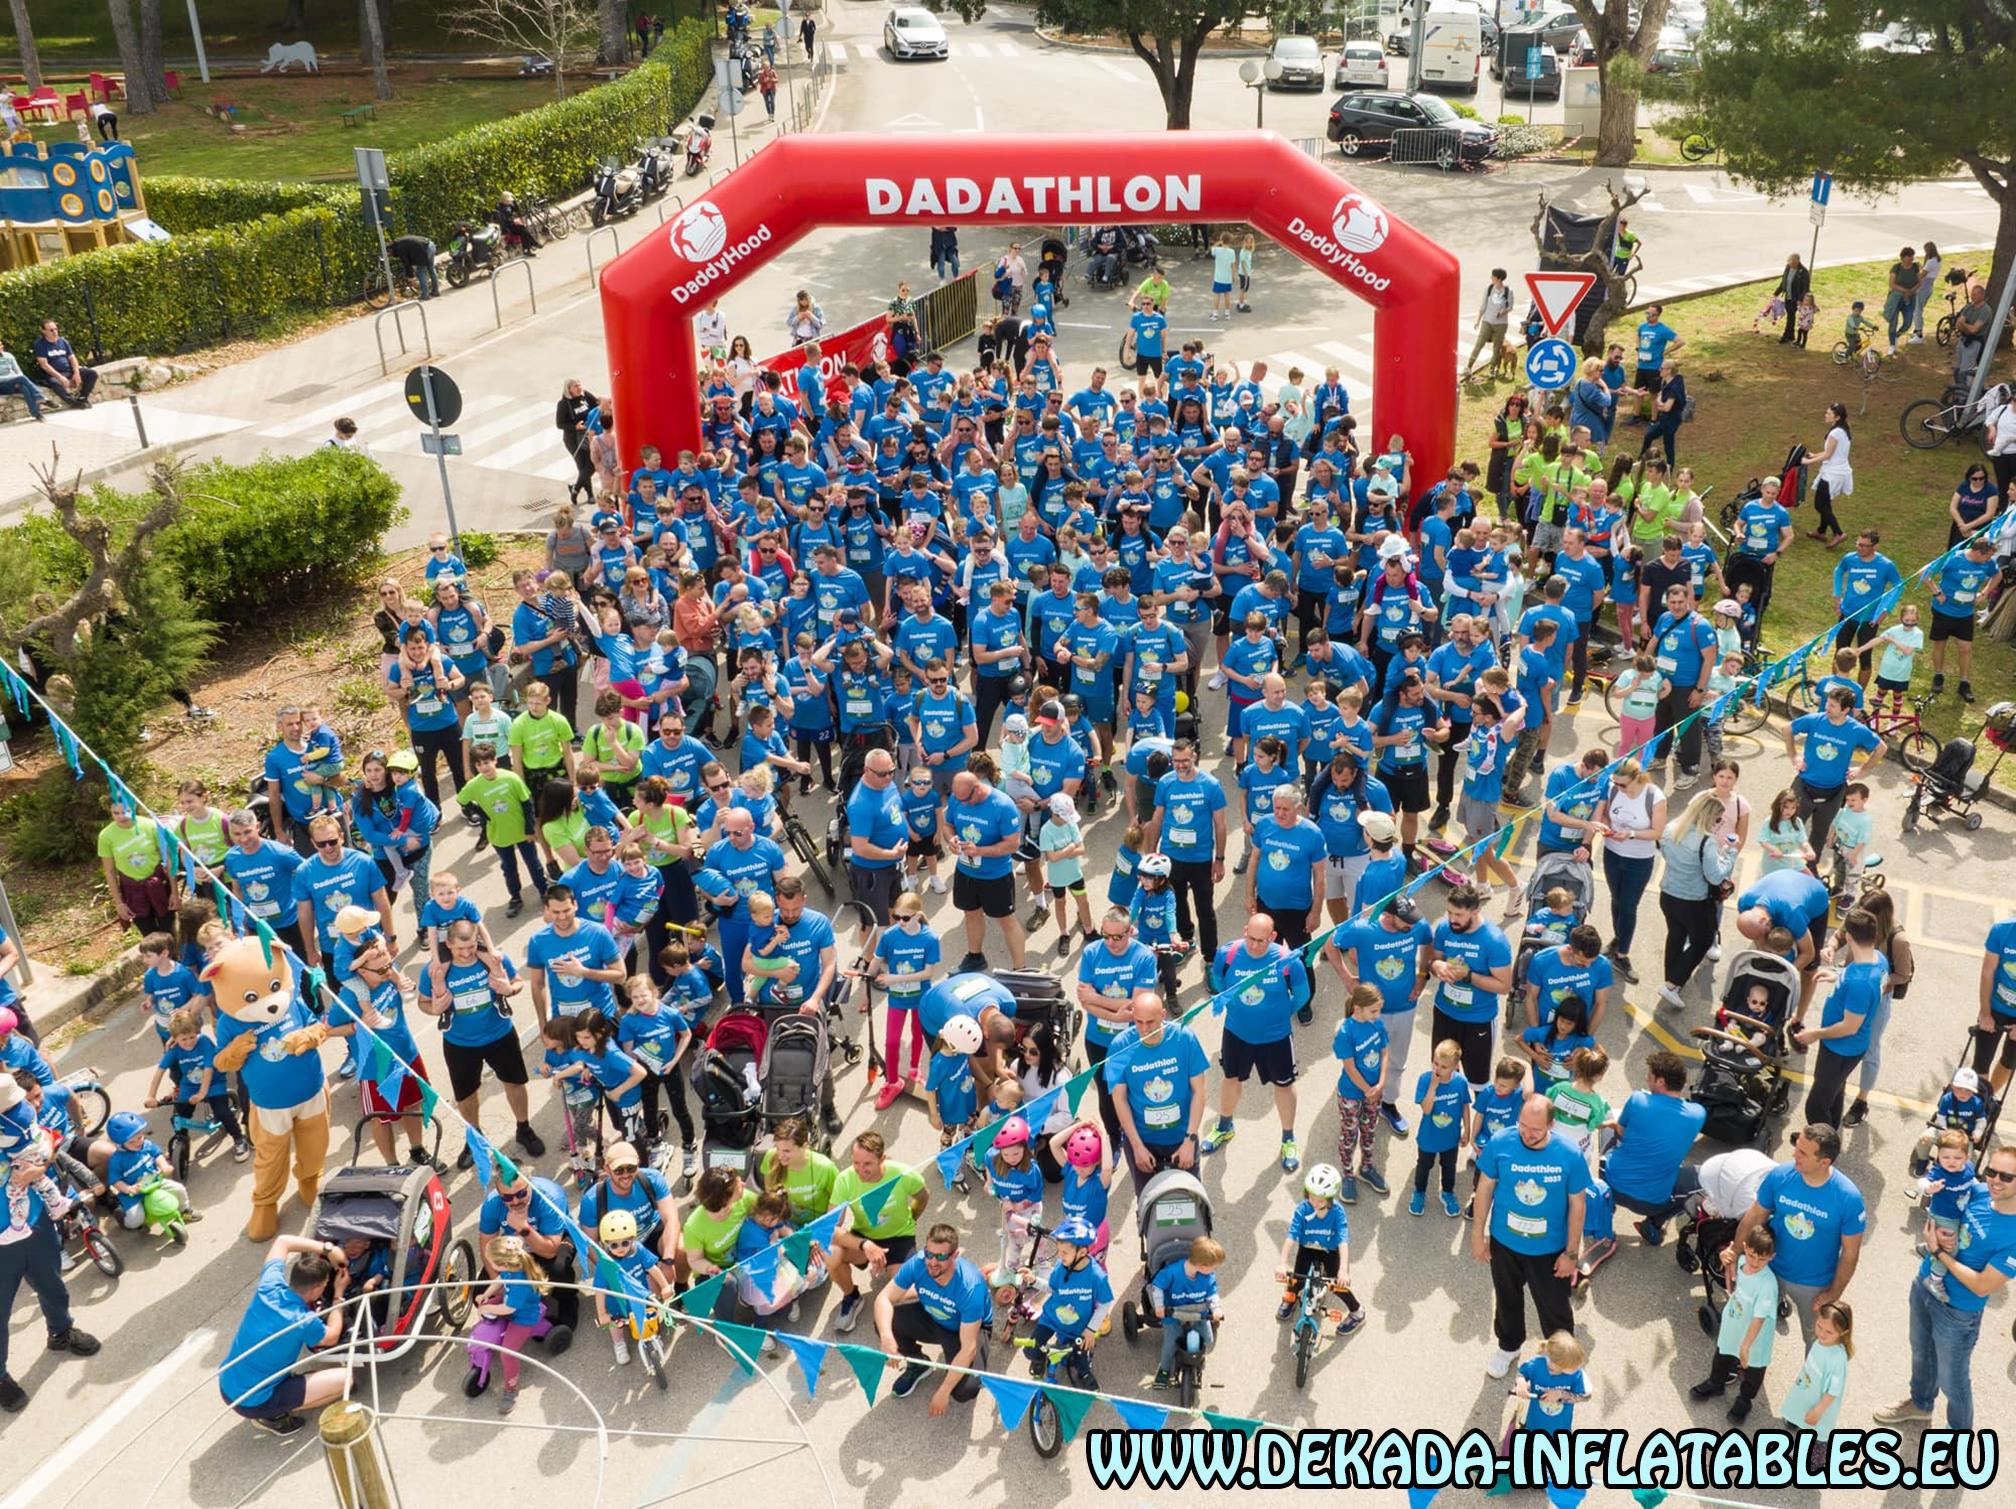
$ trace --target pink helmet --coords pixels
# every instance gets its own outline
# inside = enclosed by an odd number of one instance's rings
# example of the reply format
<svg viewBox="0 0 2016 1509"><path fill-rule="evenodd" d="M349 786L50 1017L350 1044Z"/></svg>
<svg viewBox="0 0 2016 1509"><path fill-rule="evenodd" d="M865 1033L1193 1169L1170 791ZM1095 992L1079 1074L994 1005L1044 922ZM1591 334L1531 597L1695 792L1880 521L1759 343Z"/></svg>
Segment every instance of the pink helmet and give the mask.
<svg viewBox="0 0 2016 1509"><path fill-rule="evenodd" d="M1031 1130L1025 1118L1017 1115L1008 1118L1000 1127L993 1140L993 1147L997 1149L1027 1145L1031 1140Z"/></svg>
<svg viewBox="0 0 2016 1509"><path fill-rule="evenodd" d="M1102 1135L1097 1129L1089 1126L1080 1126L1073 1130L1065 1142L1066 1160L1074 1167L1085 1169L1098 1167L1104 1156Z"/></svg>
<svg viewBox="0 0 2016 1509"><path fill-rule="evenodd" d="M16 1030L21 1025L17 1013L10 1008L0 1006L0 1038L4 1038Z"/></svg>

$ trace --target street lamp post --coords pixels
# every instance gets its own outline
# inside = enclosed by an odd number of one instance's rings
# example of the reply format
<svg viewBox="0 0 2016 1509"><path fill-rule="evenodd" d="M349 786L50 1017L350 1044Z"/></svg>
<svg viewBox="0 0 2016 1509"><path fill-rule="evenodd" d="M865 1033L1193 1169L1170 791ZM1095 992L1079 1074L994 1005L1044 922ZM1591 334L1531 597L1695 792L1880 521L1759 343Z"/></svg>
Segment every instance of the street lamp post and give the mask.
<svg viewBox="0 0 2016 1509"><path fill-rule="evenodd" d="M1256 95L1256 128L1264 128L1264 99L1268 87L1278 81L1283 71L1281 63L1271 55L1263 63L1249 58L1240 65L1239 74L1244 84L1254 90Z"/></svg>

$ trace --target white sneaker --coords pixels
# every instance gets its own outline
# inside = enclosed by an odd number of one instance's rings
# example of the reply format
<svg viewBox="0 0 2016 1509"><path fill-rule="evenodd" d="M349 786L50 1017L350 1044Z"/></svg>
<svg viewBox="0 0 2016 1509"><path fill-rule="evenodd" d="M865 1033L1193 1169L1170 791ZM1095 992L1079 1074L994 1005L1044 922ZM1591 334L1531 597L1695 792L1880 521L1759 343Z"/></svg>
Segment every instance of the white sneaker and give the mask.
<svg viewBox="0 0 2016 1509"><path fill-rule="evenodd" d="M625 1337L621 1330L612 1329L610 1333L612 1347L617 1365L624 1366L629 1362L629 1351Z"/></svg>
<svg viewBox="0 0 2016 1509"><path fill-rule="evenodd" d="M1921 334L1913 334L1909 339L1909 344L1914 345L1924 344L1925 337Z"/></svg>
<svg viewBox="0 0 2016 1509"><path fill-rule="evenodd" d="M926 878L926 888L934 894L944 895L949 890L945 881L939 874L934 872Z"/></svg>
<svg viewBox="0 0 2016 1509"><path fill-rule="evenodd" d="M1669 1008L1678 1010L1683 1008L1684 1002L1677 989L1671 983L1663 983L1659 990L1658 995L1661 1004Z"/></svg>
<svg viewBox="0 0 2016 1509"><path fill-rule="evenodd" d="M1723 951L1719 942L1711 945L1706 955L1706 959L1713 964L1721 961Z"/></svg>
<svg viewBox="0 0 2016 1509"><path fill-rule="evenodd" d="M768 1358L775 1358L781 1354L781 1346L775 1332L766 1332L765 1338L762 1348L762 1354Z"/></svg>
<svg viewBox="0 0 2016 1509"><path fill-rule="evenodd" d="M1225 689L1228 684L1227 678L1224 672L1221 670L1213 673L1207 683L1207 688L1214 691Z"/></svg>
<svg viewBox="0 0 2016 1509"><path fill-rule="evenodd" d="M1496 1349L1486 1367L1487 1376L1494 1379L1503 1379L1509 1372L1520 1356L1518 1352L1500 1349Z"/></svg>

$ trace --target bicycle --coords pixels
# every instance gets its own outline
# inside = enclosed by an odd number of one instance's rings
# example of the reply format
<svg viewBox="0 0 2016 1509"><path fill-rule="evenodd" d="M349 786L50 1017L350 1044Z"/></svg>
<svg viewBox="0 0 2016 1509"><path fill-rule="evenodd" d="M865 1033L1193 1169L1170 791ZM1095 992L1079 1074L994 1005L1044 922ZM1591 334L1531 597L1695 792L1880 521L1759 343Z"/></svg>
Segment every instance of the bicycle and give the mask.
<svg viewBox="0 0 2016 1509"><path fill-rule="evenodd" d="M111 1113L110 1098L99 1079L98 1070L88 1067L71 1072L60 1081L70 1092L72 1100L71 1116L73 1124L80 1136L93 1139L102 1132Z"/></svg>
<svg viewBox="0 0 2016 1509"><path fill-rule="evenodd" d="M59 1236L66 1253L72 1243L78 1244L83 1255L89 1258L104 1276L117 1280L124 1272L124 1261L99 1222L90 1197L66 1189L72 1198L72 1205L58 1223Z"/></svg>
<svg viewBox="0 0 2016 1509"><path fill-rule="evenodd" d="M1864 381L1872 381L1885 374L1885 359L1882 349L1872 340L1861 342L1852 347L1846 339L1836 341L1831 353L1835 364L1843 366L1856 365Z"/></svg>
<svg viewBox="0 0 2016 1509"><path fill-rule="evenodd" d="M1176 1010L1178 995L1178 973L1183 964L1197 949L1193 940L1178 937L1167 942L1151 944L1155 956L1159 982L1166 1002L1170 1010Z"/></svg>
<svg viewBox="0 0 2016 1509"><path fill-rule="evenodd" d="M1690 132L1683 136L1679 144L1680 155L1687 163L1697 163L1704 160L1718 151L1716 144L1704 133Z"/></svg>
<svg viewBox="0 0 2016 1509"><path fill-rule="evenodd" d="M520 217L528 227L549 240L564 239L576 229L588 229L593 223L591 207L585 203L568 212L554 205L550 197L541 195L526 202L520 207Z"/></svg>
<svg viewBox="0 0 2016 1509"><path fill-rule="evenodd" d="M1044 1362L1039 1375L1042 1384L1092 1390L1096 1385L1083 1352L1076 1342L1060 1344L1053 1340L1041 1347ZM1039 1456L1047 1460L1055 1457L1066 1444L1058 1413L1046 1392L1039 1390L1030 1407L1028 1427L1032 1443ZM1019 1350L1035 1352L1038 1346L1031 1337L1016 1337L1011 1344Z"/></svg>
<svg viewBox="0 0 2016 1509"><path fill-rule="evenodd" d="M1962 292L1971 282L1973 275L1972 270L1955 268L1945 279L1949 286L1945 299L1949 311L1938 319L1935 329L1935 341L1942 347L1950 346L1957 331L1957 313Z"/></svg>
<svg viewBox="0 0 2016 1509"><path fill-rule="evenodd" d="M625 1301L625 1316L609 1321L610 1329L620 1324L626 1328L633 1346L647 1374L662 1392L669 1390L669 1374L667 1366L667 1347L660 1334L664 1324L664 1307L656 1301L639 1301L632 1299Z"/></svg>
<svg viewBox="0 0 2016 1509"><path fill-rule="evenodd" d="M1309 1373L1321 1336L1322 1321L1327 1317L1342 1336L1346 1317L1344 1311L1323 1306L1319 1297L1328 1291L1331 1279L1312 1266L1302 1273L1290 1334L1290 1348L1295 1360L1295 1386L1299 1391L1306 1388Z"/></svg>
<svg viewBox="0 0 2016 1509"><path fill-rule="evenodd" d="M1935 696L1927 690L1910 697L1910 711L1886 715L1879 709L1872 709L1868 722L1871 729L1890 743L1908 769L1921 773L1930 767L1941 747L1939 740L1925 729L1923 715Z"/></svg>
<svg viewBox="0 0 2016 1509"><path fill-rule="evenodd" d="M804 864L827 897L832 898L838 896L833 875L821 858L820 848L803 822L794 812L786 810L783 815L784 831L788 845Z"/></svg>
<svg viewBox="0 0 2016 1509"><path fill-rule="evenodd" d="M362 301L371 309L385 309L395 301L404 302L418 299L421 291L420 281L401 265L394 265L391 284L387 283L385 270L382 264L373 264L365 275L362 293Z"/></svg>
<svg viewBox="0 0 2016 1509"><path fill-rule="evenodd" d="M198 1116L187 1116L173 1112L171 1119L172 1128L167 1150L174 1178L179 1182L186 1181L192 1158L192 1134L201 1136L204 1140L202 1146L194 1152L199 1157L210 1152L223 1136L223 1124L206 1112ZM149 1101L150 1108L174 1104L170 1101Z"/></svg>
<svg viewBox="0 0 2016 1509"><path fill-rule="evenodd" d="M1899 424L1906 445L1923 450L1937 449L1952 439L1970 437L1984 426L1987 408L1986 396L1969 405L1965 387L1949 386L1938 399L1920 399L1906 406L1900 415Z"/></svg>

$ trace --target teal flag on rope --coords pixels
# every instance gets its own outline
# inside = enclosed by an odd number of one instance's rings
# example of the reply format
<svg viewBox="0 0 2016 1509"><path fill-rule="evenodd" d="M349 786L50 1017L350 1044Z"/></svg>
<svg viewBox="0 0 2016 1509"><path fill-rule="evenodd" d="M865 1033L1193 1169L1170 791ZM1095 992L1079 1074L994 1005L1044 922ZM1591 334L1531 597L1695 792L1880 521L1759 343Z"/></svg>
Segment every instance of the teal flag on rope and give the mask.
<svg viewBox="0 0 2016 1509"><path fill-rule="evenodd" d="M808 1398L815 1398L818 1381L824 1363L831 1350L831 1345L821 1340L780 1331L776 1335L797 1360L805 1380Z"/></svg>
<svg viewBox="0 0 2016 1509"><path fill-rule="evenodd" d="M858 1345L841 1343L838 1349L866 1393L871 1404L875 1401L888 1359L882 1351Z"/></svg>

